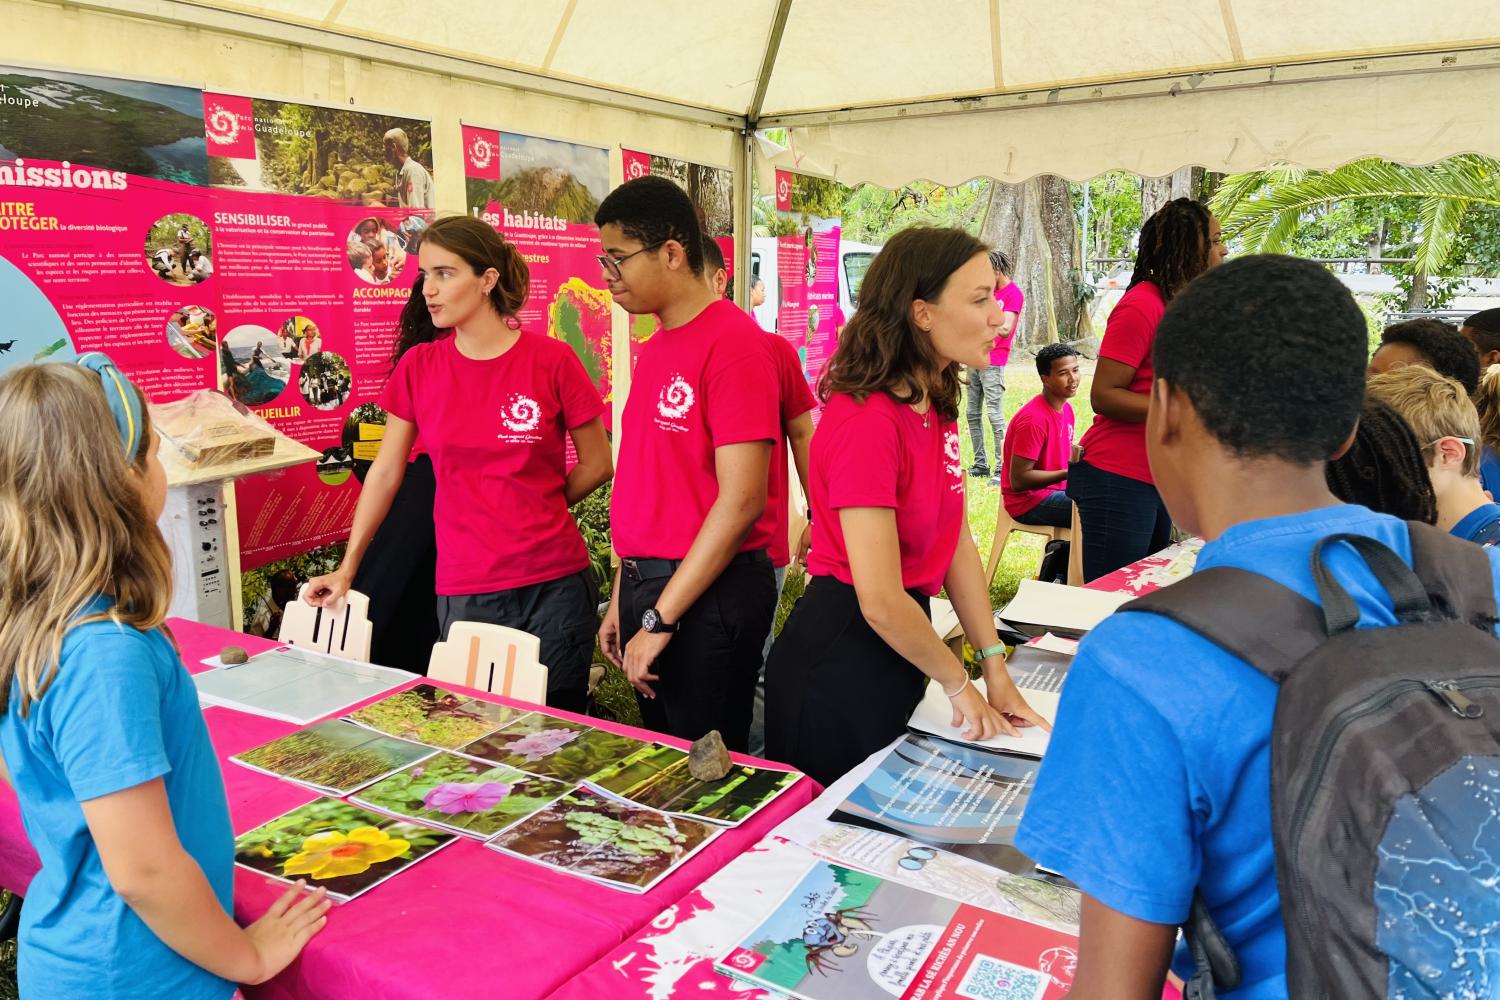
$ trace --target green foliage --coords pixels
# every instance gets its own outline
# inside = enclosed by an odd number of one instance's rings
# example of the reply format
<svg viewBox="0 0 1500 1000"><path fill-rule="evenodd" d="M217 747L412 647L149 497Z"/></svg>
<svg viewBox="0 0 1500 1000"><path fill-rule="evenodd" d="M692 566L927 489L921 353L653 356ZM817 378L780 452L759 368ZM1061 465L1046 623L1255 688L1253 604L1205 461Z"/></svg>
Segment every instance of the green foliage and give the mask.
<svg viewBox="0 0 1500 1000"><path fill-rule="evenodd" d="M439 823L485 836L493 835L512 823L547 806L569 787L561 783L539 779L510 768L480 765L464 757L444 752L375 784L359 793L359 800L381 810ZM423 806L425 797L441 784L503 784L509 786L507 794L490 808L474 812L446 813Z"/></svg>
<svg viewBox="0 0 1500 1000"><path fill-rule="evenodd" d="M1079 215L1079 225L1082 226L1083 191L1087 188L1090 202L1088 233L1090 246L1085 249L1088 259L1130 257L1143 221L1141 214L1141 181L1139 176L1125 171L1110 171L1081 184L1070 185L1073 203Z"/></svg>
<svg viewBox="0 0 1500 1000"><path fill-rule="evenodd" d="M682 834L665 825L640 824L628 825L613 817L593 812L570 811L566 815L565 824L578 834L581 843L593 845L608 845L621 852L644 856L655 854L672 855L677 849L676 845L686 839Z"/></svg>
<svg viewBox="0 0 1500 1000"><path fill-rule="evenodd" d="M282 607L286 601L295 599L298 588L314 577L332 572L338 568L346 547L345 542L337 542L242 573L242 630L253 635L274 636L278 633ZM275 582L277 594L271 593Z"/></svg>
<svg viewBox="0 0 1500 1000"><path fill-rule="evenodd" d="M411 119L256 99L253 107L259 127L256 136L258 155L263 179L270 188L283 193L314 196L355 203L395 204L397 200L397 169L385 160L383 134L392 127L404 130L409 142L409 156L430 170L432 161L430 124Z"/></svg>
<svg viewBox="0 0 1500 1000"><path fill-rule="evenodd" d="M552 165L524 169L497 182L470 178L466 180L466 202L471 211L476 210L483 212L492 200L514 213L524 211L563 219L576 223L591 223L598 206L598 201L584 184L567 171Z"/></svg>
<svg viewBox="0 0 1500 1000"><path fill-rule="evenodd" d="M613 583L612 554L612 539L610 525L610 502L612 494L612 483L607 482L597 490L573 506L571 510L589 553L591 565L599 582L601 602L609 601Z"/></svg>
<svg viewBox="0 0 1500 1000"><path fill-rule="evenodd" d="M851 241L882 244L897 231L915 225L928 225L960 228L977 236L983 220L982 215L988 200L991 181L974 180L951 188L927 182L916 182L891 191L871 184L848 190L840 208L831 214L842 217L842 238Z"/></svg>
<svg viewBox="0 0 1500 1000"><path fill-rule="evenodd" d="M169 249L176 253L179 247L178 232L185 223L189 231L193 247L206 253L211 253L211 233L207 225L196 216L188 213L175 213L161 217L153 224L148 232L145 251L148 256L161 249Z"/></svg>

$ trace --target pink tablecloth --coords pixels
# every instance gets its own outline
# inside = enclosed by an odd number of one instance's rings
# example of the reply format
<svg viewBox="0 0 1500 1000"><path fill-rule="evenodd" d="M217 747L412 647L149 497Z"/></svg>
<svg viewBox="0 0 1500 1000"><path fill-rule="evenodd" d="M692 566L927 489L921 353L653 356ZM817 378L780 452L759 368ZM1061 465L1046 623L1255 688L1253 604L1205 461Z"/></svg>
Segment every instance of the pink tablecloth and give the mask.
<svg viewBox="0 0 1500 1000"><path fill-rule="evenodd" d="M813 798L817 787L805 777L740 827L726 831L648 894L635 895L607 888L486 849L480 843L463 838L334 912L327 926L289 969L264 986L244 990L248 998L399 998L443 1000L488 997L522 1000L547 996L629 937ZM204 711L215 748L224 760L225 783L235 831L245 831L315 797L315 793L228 762L227 757L295 729L290 724L216 707ZM6 786L0 789L0 886L23 892L40 864L24 835L15 794ZM239 644L254 652L275 644L185 620L170 622L191 671L226 644ZM284 888L246 870L236 871L235 914L242 924L257 918ZM682 741L589 718L589 724L685 747Z"/></svg>

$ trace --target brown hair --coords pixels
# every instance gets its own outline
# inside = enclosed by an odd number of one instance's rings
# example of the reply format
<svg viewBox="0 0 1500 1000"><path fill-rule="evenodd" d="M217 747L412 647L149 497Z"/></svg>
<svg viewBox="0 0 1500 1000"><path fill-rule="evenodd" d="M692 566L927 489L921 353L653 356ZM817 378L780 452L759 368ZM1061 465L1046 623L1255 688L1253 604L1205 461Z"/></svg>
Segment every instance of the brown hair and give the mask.
<svg viewBox="0 0 1500 1000"><path fill-rule="evenodd" d="M457 255L470 265L475 275L482 275L489 269L497 270L499 277L489 296L492 307L501 317L513 317L526 302L529 295L529 269L518 249L484 221L470 216L448 216L434 221L424 230L423 241ZM419 272L400 317L398 341L391 360L392 369L410 347L438 339L440 334L430 317L423 294L424 278Z"/></svg>
<svg viewBox="0 0 1500 1000"><path fill-rule="evenodd" d="M914 404L930 398L932 406L945 421L958 419L959 381L957 363L942 364L929 336L917 328L912 319L913 302L938 300L952 274L977 255L988 255L990 248L966 232L955 228L911 227L894 235L872 260L861 287L859 304L820 380L819 397L826 402L834 393L847 393L861 402L874 392L884 392L899 403Z"/></svg>
<svg viewBox="0 0 1500 1000"><path fill-rule="evenodd" d="M19 367L0 378L0 710L8 704L13 680L17 679L23 712L46 692L58 668L63 640L72 627L104 619L145 632L162 627L172 593L171 561L164 539L146 511L134 473L144 473L152 445L148 410L142 408L142 444L131 466L124 461L120 434L96 374L73 364L52 363ZM83 617L82 608L102 594L114 602L107 611Z"/></svg>
<svg viewBox="0 0 1500 1000"><path fill-rule="evenodd" d="M1491 365L1481 375L1477 390L1472 397L1478 413L1481 433L1484 445L1493 451L1500 452L1500 365Z"/></svg>
<svg viewBox="0 0 1500 1000"><path fill-rule="evenodd" d="M1159 288L1164 302L1169 302L1187 283L1207 269L1210 250L1210 213L1203 205L1185 196L1167 202L1145 222L1139 236L1137 256L1129 287L1149 280Z"/></svg>

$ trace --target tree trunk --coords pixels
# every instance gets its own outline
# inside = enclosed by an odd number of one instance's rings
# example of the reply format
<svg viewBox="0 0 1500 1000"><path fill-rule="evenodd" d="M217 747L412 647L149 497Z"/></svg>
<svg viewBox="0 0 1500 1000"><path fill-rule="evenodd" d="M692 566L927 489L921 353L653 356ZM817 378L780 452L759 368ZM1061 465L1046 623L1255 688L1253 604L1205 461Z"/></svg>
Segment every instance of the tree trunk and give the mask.
<svg viewBox="0 0 1500 1000"><path fill-rule="evenodd" d="M1422 310L1428 308L1428 275L1420 266L1413 271L1411 288L1408 294L1406 306L1407 311Z"/></svg>
<svg viewBox="0 0 1500 1000"><path fill-rule="evenodd" d="M1042 175L1019 184L993 183L980 238L1012 257L1013 280L1020 286L1026 301L1015 336L1015 346L1038 346L1048 343L1073 340L1088 334L1080 332L1080 311L1072 277L1078 268L1077 234L1070 187L1065 179L1052 175Z"/></svg>
<svg viewBox="0 0 1500 1000"><path fill-rule="evenodd" d="M1177 198L1186 197L1201 201L1205 200L1223 175L1210 175L1201 167L1190 166L1180 168L1170 174L1156 178L1142 178L1141 202L1142 206L1142 221L1148 219L1166 203Z"/></svg>

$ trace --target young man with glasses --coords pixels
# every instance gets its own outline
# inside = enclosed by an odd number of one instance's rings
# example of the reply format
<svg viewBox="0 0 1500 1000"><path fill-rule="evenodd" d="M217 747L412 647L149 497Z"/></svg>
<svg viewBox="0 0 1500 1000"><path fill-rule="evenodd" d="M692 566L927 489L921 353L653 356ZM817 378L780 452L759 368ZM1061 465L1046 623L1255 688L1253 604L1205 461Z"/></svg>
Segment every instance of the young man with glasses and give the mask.
<svg viewBox="0 0 1500 1000"><path fill-rule="evenodd" d="M620 186L605 199L595 215L604 252L598 259L615 302L633 315L657 315L662 328L642 346L623 413L611 509L613 543L621 562L600 635L601 647L636 689L646 727L690 740L717 728L729 749L745 750L763 642L774 614L776 594L768 548L773 535L774 513L766 498L771 444L781 436L778 378L752 318L715 294L705 282L700 228L692 203L681 189L665 178L642 177Z"/></svg>
<svg viewBox="0 0 1500 1000"><path fill-rule="evenodd" d="M1476 443L1480 437L1478 414L1464 387L1456 379L1445 377L1423 364L1410 364L1369 378L1369 396L1394 408L1411 428L1422 448L1438 506L1437 526L1459 537L1487 546L1500 542L1500 507L1485 493L1479 477L1480 455Z"/></svg>

